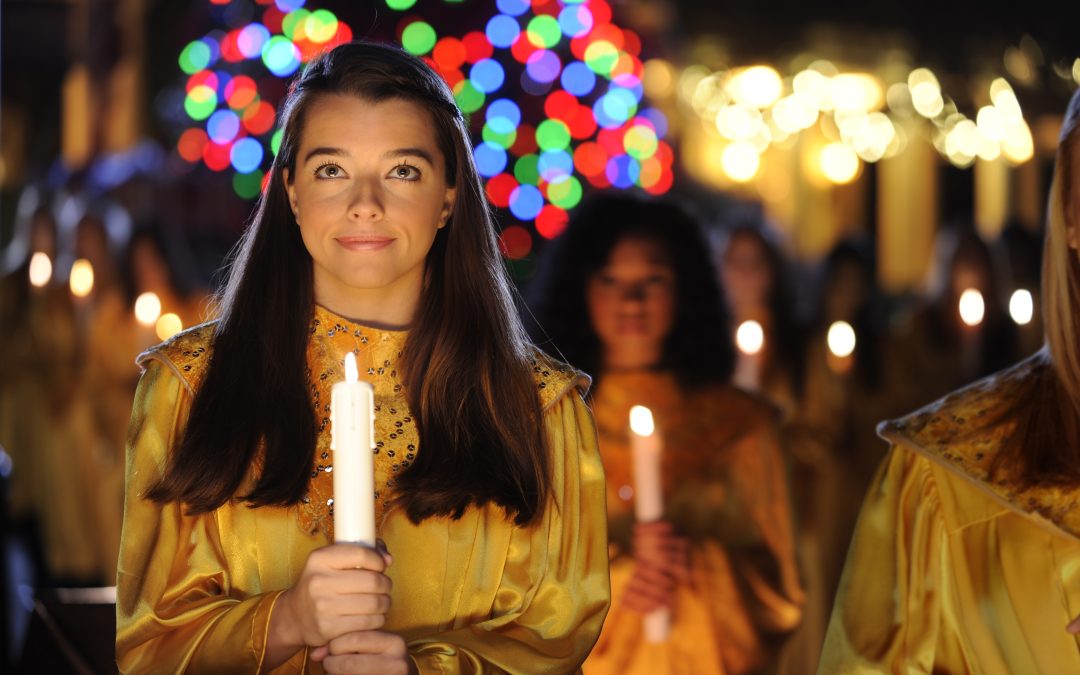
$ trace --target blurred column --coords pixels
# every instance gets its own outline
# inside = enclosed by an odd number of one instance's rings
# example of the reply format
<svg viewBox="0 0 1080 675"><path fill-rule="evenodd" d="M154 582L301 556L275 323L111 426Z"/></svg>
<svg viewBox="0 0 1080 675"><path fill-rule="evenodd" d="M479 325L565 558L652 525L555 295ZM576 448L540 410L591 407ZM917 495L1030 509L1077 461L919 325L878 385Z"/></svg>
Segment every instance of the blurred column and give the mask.
<svg viewBox="0 0 1080 675"><path fill-rule="evenodd" d="M877 174L878 185L877 200L879 280L885 293L895 293L919 289L931 263L933 244L938 219L937 168L938 159L934 145L922 140L915 120L900 123L907 138L914 139L900 154L878 163Z"/></svg>
<svg viewBox="0 0 1080 675"><path fill-rule="evenodd" d="M108 74L107 91L103 108L102 128L103 150L107 152L121 152L131 148L144 136L145 126L143 106L144 97L145 25L145 0L120 0L116 6L116 20L121 39L119 59Z"/></svg>
<svg viewBox="0 0 1080 675"><path fill-rule="evenodd" d="M977 159L973 169L975 186L974 220L978 232L984 241L991 242L999 237L1010 214L1010 172L1006 161L1000 157L991 161Z"/></svg>

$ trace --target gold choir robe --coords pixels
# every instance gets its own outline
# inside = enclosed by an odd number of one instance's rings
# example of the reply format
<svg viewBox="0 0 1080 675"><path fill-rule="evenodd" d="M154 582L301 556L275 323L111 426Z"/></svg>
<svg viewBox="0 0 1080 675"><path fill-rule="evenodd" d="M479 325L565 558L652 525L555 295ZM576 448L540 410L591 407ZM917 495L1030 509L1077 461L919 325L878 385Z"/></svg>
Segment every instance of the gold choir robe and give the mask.
<svg viewBox="0 0 1080 675"><path fill-rule="evenodd" d="M883 424L879 431L893 446L866 498L854 536L829 627L818 673L1072 673L1080 672L1080 641L1064 629L1080 610L1080 487L1023 487L1006 472L989 479L990 466L1017 424L1012 404L1049 365L1043 351L1021 363L952 394L900 420Z"/></svg>
<svg viewBox="0 0 1080 675"><path fill-rule="evenodd" d="M181 504L154 504L142 496L161 474L169 452L180 436L210 355L213 323L189 330L139 357L145 369L135 401L128 448L126 501L117 586L117 657L121 672L261 672L270 617L279 594L295 583L310 552L332 541L332 456L329 452L329 386L343 379L343 354L356 350L361 377L374 384L376 400L376 512L378 533L395 559L387 574L393 580L392 603L384 630L402 635L421 673L570 672L577 670L597 638L609 601L603 474L591 414L581 399L589 378L537 352L534 370L552 459L553 497L536 526L516 527L499 506L470 507L460 519L432 518L414 526L400 509L386 507L397 476L420 451L417 432L396 370L407 333L358 326L317 306L308 353L312 398L320 430L308 496L298 506L251 508L237 499L208 514L186 516ZM303 650L274 672L322 672Z"/></svg>
<svg viewBox="0 0 1080 675"><path fill-rule="evenodd" d="M804 597L797 570L788 484L781 454L778 412L759 399L729 386L710 386L690 393L681 389L671 373L642 371L602 375L593 401L607 481L607 498L612 561L612 607L600 639L584 667L585 675L661 675L746 673L760 671L773 660L782 642L799 624ZM641 614L623 606L619 597L632 575L633 478L628 426L629 408L638 404L650 407L663 441L662 466L665 516L690 543L690 582L677 586L669 642L657 645L644 642Z"/></svg>

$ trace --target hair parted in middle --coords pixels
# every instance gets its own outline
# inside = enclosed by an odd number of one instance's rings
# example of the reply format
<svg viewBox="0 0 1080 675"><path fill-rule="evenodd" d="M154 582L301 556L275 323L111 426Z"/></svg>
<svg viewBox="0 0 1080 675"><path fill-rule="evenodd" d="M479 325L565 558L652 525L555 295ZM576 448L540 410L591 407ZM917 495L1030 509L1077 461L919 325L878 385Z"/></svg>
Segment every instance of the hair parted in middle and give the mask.
<svg viewBox="0 0 1080 675"><path fill-rule="evenodd" d="M150 493L152 500L184 502L192 513L209 511L237 496L255 505L294 504L305 494L314 456L316 425L304 369L314 303L312 262L290 208L284 175L293 175L308 110L325 95L351 95L373 104L392 99L413 102L427 114L445 163L446 181L457 193L447 225L439 230L426 259L426 281L404 350L405 391L420 433L421 446L414 462L397 479L396 501L414 523L435 516L460 517L468 505L498 504L520 525L536 522L550 493L550 463L531 364L534 352L515 311L511 288L500 256L494 224L472 156L467 128L448 85L422 60L393 46L362 42L340 45L312 61L292 84L281 110L282 143L251 223L233 253L226 282L219 298L219 316L209 370L195 399L184 436L161 481ZM257 458L261 471L249 493L237 494ZM245 396L236 396L237 382L244 382Z"/></svg>

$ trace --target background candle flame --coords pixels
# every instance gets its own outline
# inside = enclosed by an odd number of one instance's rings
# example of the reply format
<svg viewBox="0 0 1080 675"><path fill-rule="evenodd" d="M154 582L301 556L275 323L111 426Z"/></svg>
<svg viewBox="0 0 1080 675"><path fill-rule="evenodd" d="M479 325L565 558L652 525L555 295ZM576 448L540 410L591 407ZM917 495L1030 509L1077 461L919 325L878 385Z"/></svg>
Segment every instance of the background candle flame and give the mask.
<svg viewBox="0 0 1080 675"><path fill-rule="evenodd" d="M630 413L630 424L632 432L640 436L650 436L654 431L655 427L653 417L650 409L644 406L636 405L631 408Z"/></svg>

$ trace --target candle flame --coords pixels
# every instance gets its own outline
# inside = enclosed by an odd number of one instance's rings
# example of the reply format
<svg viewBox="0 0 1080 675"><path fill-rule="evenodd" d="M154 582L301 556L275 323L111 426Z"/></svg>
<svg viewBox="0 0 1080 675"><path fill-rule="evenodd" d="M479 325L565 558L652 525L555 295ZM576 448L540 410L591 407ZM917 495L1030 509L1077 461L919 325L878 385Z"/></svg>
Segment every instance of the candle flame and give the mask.
<svg viewBox="0 0 1080 675"><path fill-rule="evenodd" d="M50 281L52 274L52 264L47 254L40 252L35 252L31 259L29 267L29 275L30 283L36 287L43 287Z"/></svg>
<svg viewBox="0 0 1080 675"><path fill-rule="evenodd" d="M985 312L985 305L982 293L978 290L970 288L962 292L959 302L959 311L962 321L969 326L978 326L983 320Z"/></svg>
<svg viewBox="0 0 1080 675"><path fill-rule="evenodd" d="M348 352L345 358L345 378L347 383L356 383L358 380L358 372L355 354L352 352Z"/></svg>
<svg viewBox="0 0 1080 675"><path fill-rule="evenodd" d="M134 307L135 316L138 322L145 326L151 326L155 324L160 317L162 308L159 297L154 292L145 292L138 296L135 302Z"/></svg>
<svg viewBox="0 0 1080 675"><path fill-rule="evenodd" d="M1019 325L1026 325L1031 322L1034 312L1033 298L1031 292L1025 289L1018 289L1011 296L1009 308L1011 317Z"/></svg>
<svg viewBox="0 0 1080 675"><path fill-rule="evenodd" d="M652 435L655 429L654 420L650 409L644 406L636 405L630 409L630 426L633 433L640 436L648 436Z"/></svg>
<svg viewBox="0 0 1080 675"><path fill-rule="evenodd" d="M94 272L92 264L87 259L78 259L73 263L69 279L70 288L73 295L80 298L88 296L92 290L94 285Z"/></svg>
<svg viewBox="0 0 1080 675"><path fill-rule="evenodd" d="M829 350L833 355L843 358L849 356L854 352L856 345L856 335L851 325L843 321L837 321L832 324L829 329L827 335L827 342Z"/></svg>
<svg viewBox="0 0 1080 675"><path fill-rule="evenodd" d="M754 355L761 351L764 345L764 333L761 324L753 320L748 320L740 324L736 332L736 343L740 351L748 355Z"/></svg>
<svg viewBox="0 0 1080 675"><path fill-rule="evenodd" d="M159 339L166 340L178 333L183 329L182 321L178 315L174 313L166 313L159 318L156 323L155 328L156 333Z"/></svg>

